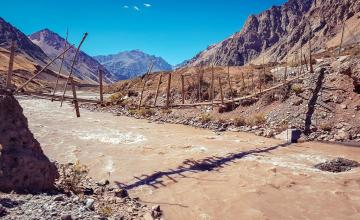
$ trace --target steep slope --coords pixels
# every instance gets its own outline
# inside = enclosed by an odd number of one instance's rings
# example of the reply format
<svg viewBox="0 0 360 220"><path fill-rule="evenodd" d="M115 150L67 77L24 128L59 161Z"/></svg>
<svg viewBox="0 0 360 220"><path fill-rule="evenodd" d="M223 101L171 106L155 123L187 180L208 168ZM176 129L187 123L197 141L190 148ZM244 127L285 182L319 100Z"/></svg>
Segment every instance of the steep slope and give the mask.
<svg viewBox="0 0 360 220"><path fill-rule="evenodd" d="M191 60L189 65L193 66L202 64L227 65L243 65L251 61L259 63L263 56L266 62L284 59L287 52L292 53L298 50L301 46L309 41L310 33L310 22L313 33L312 41L314 46L313 51L318 51L326 47L326 43L340 32L342 22L352 17L360 11L360 5L358 0L339 1L337 0L290 0L282 6L275 6L258 15L251 15L240 32L236 33L227 39L217 44L211 46L201 52ZM346 43L357 41L349 34L345 37L349 39ZM349 27L350 30L355 27ZM337 43L338 46L340 40Z"/></svg>
<svg viewBox="0 0 360 220"><path fill-rule="evenodd" d="M14 39L15 40L17 47L17 52L26 55L31 59L42 61L44 61L47 59L47 55L41 50L41 48L31 42L26 35L22 33L22 32L0 17L0 47L5 48L10 48L11 43Z"/></svg>
<svg viewBox="0 0 360 220"><path fill-rule="evenodd" d="M160 71L171 70L172 66L166 62L163 58L150 55L138 50L129 51L121 52L115 55L99 56L93 57L96 59L103 65L112 73L120 79L129 79L146 73L152 60L154 63L153 72Z"/></svg>
<svg viewBox="0 0 360 220"><path fill-rule="evenodd" d="M104 69L105 73L106 82L110 82L115 79L111 73L104 68L102 66L99 62L90 56L85 53L81 51L79 55L77 63L75 66L74 72L75 76L81 79L89 82L94 83L98 82L98 68ZM33 43L39 46L49 57L54 58L64 50L65 39L53 32L47 29L45 29L32 34L29 37ZM76 48L72 48L65 56L64 69L64 73L70 71L72 60L76 52ZM61 61L59 60L56 62L60 65ZM69 45L68 41L66 45Z"/></svg>

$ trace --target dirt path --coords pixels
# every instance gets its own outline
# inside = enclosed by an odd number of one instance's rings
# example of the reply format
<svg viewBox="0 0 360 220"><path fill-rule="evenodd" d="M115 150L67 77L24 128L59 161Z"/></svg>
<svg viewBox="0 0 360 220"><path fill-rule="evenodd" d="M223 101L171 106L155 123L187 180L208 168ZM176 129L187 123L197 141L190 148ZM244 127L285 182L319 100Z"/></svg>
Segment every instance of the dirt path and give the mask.
<svg viewBox="0 0 360 220"><path fill-rule="evenodd" d="M92 177L99 179L107 178L128 189L132 196L139 196L141 200L150 204L160 204L165 211L165 219L360 219L360 168L345 173L337 174L321 172L313 168L314 164L339 156L360 161L360 148L311 143L290 145L284 145L281 141L259 137L250 134L228 132L217 134L211 131L178 125L148 123L147 121L124 117L116 117L107 113L97 113L81 110L82 117L76 120L74 110L68 104L59 109L59 103L53 103L47 100L18 98L29 121L29 126L41 144L45 152L50 158L64 163L79 160L90 168Z"/></svg>

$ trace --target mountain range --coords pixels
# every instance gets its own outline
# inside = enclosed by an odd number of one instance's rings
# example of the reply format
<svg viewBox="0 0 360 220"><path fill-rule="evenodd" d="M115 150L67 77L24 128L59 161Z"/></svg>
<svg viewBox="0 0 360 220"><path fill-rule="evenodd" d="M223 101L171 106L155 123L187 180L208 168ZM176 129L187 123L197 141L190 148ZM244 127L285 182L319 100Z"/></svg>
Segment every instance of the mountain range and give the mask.
<svg viewBox="0 0 360 220"><path fill-rule="evenodd" d="M345 1L333 0L290 0L281 6L275 6L257 15L253 15L249 16L242 29L228 38L205 49L187 62L187 66L208 65L217 65L221 66L232 65L243 65L249 63L261 63L263 57L266 62L284 60L287 54L291 54L295 53L300 49L301 45L307 49L307 44L310 38L313 45L313 52L319 51L327 47L335 46L339 45L342 26L344 20L347 25L344 42L349 43L356 42L356 37L360 37L359 15L360 7L359 0L349 0Z"/></svg>
<svg viewBox="0 0 360 220"><path fill-rule="evenodd" d="M136 77L142 75L147 72L151 62L153 62L153 67L152 72L172 70L172 66L166 62L163 58L152 55L147 54L139 50L133 50L131 51L127 51L112 55L100 56L95 56L94 58L99 61L102 65L112 73L118 76L123 76L123 79L128 79Z"/></svg>

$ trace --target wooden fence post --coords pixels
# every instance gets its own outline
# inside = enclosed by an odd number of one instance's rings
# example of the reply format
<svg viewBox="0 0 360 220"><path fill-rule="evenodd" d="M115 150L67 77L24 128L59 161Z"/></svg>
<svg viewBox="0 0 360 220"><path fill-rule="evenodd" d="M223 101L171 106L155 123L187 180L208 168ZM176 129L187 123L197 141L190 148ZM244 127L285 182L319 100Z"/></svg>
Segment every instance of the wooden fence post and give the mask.
<svg viewBox="0 0 360 220"><path fill-rule="evenodd" d="M306 57L305 54L303 55L305 66L307 71L309 71L309 70Z"/></svg>
<svg viewBox="0 0 360 220"><path fill-rule="evenodd" d="M99 85L100 101L102 105L103 103L103 73L101 69L99 68L98 72L99 74Z"/></svg>
<svg viewBox="0 0 360 220"><path fill-rule="evenodd" d="M11 46L10 51L9 63L7 76L6 87L8 89L10 89L12 84L13 65L14 61L16 45L16 43L13 39Z"/></svg>
<svg viewBox="0 0 360 220"><path fill-rule="evenodd" d="M145 88L148 77L148 76L151 72L154 64L152 63L151 63L148 70L143 77L143 84L140 96L139 104L138 105L138 109L140 110L142 103L143 95Z"/></svg>
<svg viewBox="0 0 360 220"><path fill-rule="evenodd" d="M154 103L154 107L156 107L157 103L158 96L161 83L162 83L162 74L160 74L158 83L157 87L156 92Z"/></svg>
<svg viewBox="0 0 360 220"><path fill-rule="evenodd" d="M230 74L229 65L228 67L228 82L231 95L231 100L234 101L234 96L232 87L231 82Z"/></svg>
<svg viewBox="0 0 360 220"><path fill-rule="evenodd" d="M201 65L201 72L199 69L198 74L198 101L201 102L201 80L202 82L201 78L201 75L203 71L203 67Z"/></svg>
<svg viewBox="0 0 360 220"><path fill-rule="evenodd" d="M341 39L340 43L338 56L342 55L341 54L342 47L344 35L345 27L345 22L343 22L342 30Z"/></svg>
<svg viewBox="0 0 360 220"><path fill-rule="evenodd" d="M185 102L185 90L184 79L184 75L181 75L181 83L182 97L182 104L186 103Z"/></svg>
<svg viewBox="0 0 360 220"><path fill-rule="evenodd" d="M73 96L73 100L76 112L76 115L79 119L80 115L79 106L76 93L75 83L72 77L70 77L69 80L71 84L72 88Z"/></svg>
<svg viewBox="0 0 360 220"><path fill-rule="evenodd" d="M303 71L303 62L302 58L303 54L302 49L302 42L301 40L300 54L300 71L299 75L301 75Z"/></svg>
<svg viewBox="0 0 360 220"><path fill-rule="evenodd" d="M64 53L61 60L61 64L59 70L56 81L53 92L53 96L55 96L55 95L57 88L60 77L64 62L65 58L65 53ZM68 30L67 29L65 43L64 48L64 52L67 48L68 34ZM54 100L53 98L52 101Z"/></svg>
<svg viewBox="0 0 360 220"><path fill-rule="evenodd" d="M214 67L212 64L211 77L211 92L210 90L211 94L211 100L213 103L214 97Z"/></svg>
<svg viewBox="0 0 360 220"><path fill-rule="evenodd" d="M89 33L85 33L82 39L79 44L74 56L71 67L69 75L64 87L63 96L62 94L61 103L60 105L61 107L65 96L68 82L70 77L72 76L74 67L79 53L81 47L86 38L87 38L88 34Z"/></svg>
<svg viewBox="0 0 360 220"><path fill-rule="evenodd" d="M170 97L171 93L170 95L171 80L171 71L168 75L168 79L167 90L166 105L166 108L169 108L170 106Z"/></svg>
<svg viewBox="0 0 360 220"><path fill-rule="evenodd" d="M219 85L220 90L221 100L222 105L224 105L224 98L222 86L221 77L218 77Z"/></svg>
<svg viewBox="0 0 360 220"><path fill-rule="evenodd" d="M309 63L310 73L314 73L312 62L312 49L311 40L313 35L311 25L309 21L310 34L309 41L308 40L309 48Z"/></svg>

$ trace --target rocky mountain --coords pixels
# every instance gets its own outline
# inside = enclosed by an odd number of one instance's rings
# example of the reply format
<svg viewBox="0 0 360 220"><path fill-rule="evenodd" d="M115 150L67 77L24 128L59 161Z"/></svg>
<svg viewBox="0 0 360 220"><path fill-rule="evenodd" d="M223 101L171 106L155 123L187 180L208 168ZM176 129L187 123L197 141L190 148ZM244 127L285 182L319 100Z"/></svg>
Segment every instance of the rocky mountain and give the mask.
<svg viewBox="0 0 360 220"><path fill-rule="evenodd" d="M279 60L283 60L287 53L293 53L298 50L303 44L307 49L307 43L311 37L313 45L313 52L319 51L329 46L328 42L335 38L337 39L334 45L339 45L340 41L339 32L341 32L343 22L347 23L350 19L355 20L359 18L360 5L358 0L349 0L345 1L333 0L290 0L281 6L274 6L258 15L250 15L241 31L234 34L230 37L221 42L211 46L198 54L190 61L188 65L193 66L205 64L206 65L211 64L224 66L227 65L243 65L251 61L257 63L264 57L266 62ZM355 32L359 29L353 26L360 24L359 20L354 23L348 24L346 38L347 44L356 41L351 35L356 35L360 38L360 32Z"/></svg>
<svg viewBox="0 0 360 220"><path fill-rule="evenodd" d="M41 50L41 48L31 42L26 35L6 21L2 18L0 16L0 47L6 48L10 48L11 44L12 41L15 40L17 47L17 52L25 55L31 59L42 61L44 61L47 59L47 55Z"/></svg>
<svg viewBox="0 0 360 220"><path fill-rule="evenodd" d="M79 54L77 62L74 69L74 75L83 80L94 83L98 82L98 69L100 68L105 71L105 81L109 83L117 79L108 71L95 59L85 53L81 51ZM65 43L70 44L66 40L56 33L48 29L44 29L30 35L29 38L33 43L37 45L51 58L55 57L62 52L63 52ZM76 51L76 48L71 48L65 57L64 68L63 73L69 74L72 62L72 61ZM58 60L57 63L59 66L62 60Z"/></svg>
<svg viewBox="0 0 360 220"><path fill-rule="evenodd" d="M103 65L112 73L119 79L128 79L133 78L137 76L143 75L148 69L152 60L154 63L153 72L159 71L163 71L172 70L172 66L166 62L163 58L147 54L139 50L133 50L129 51L121 52L117 54L104 56L99 56L93 57L96 59Z"/></svg>

